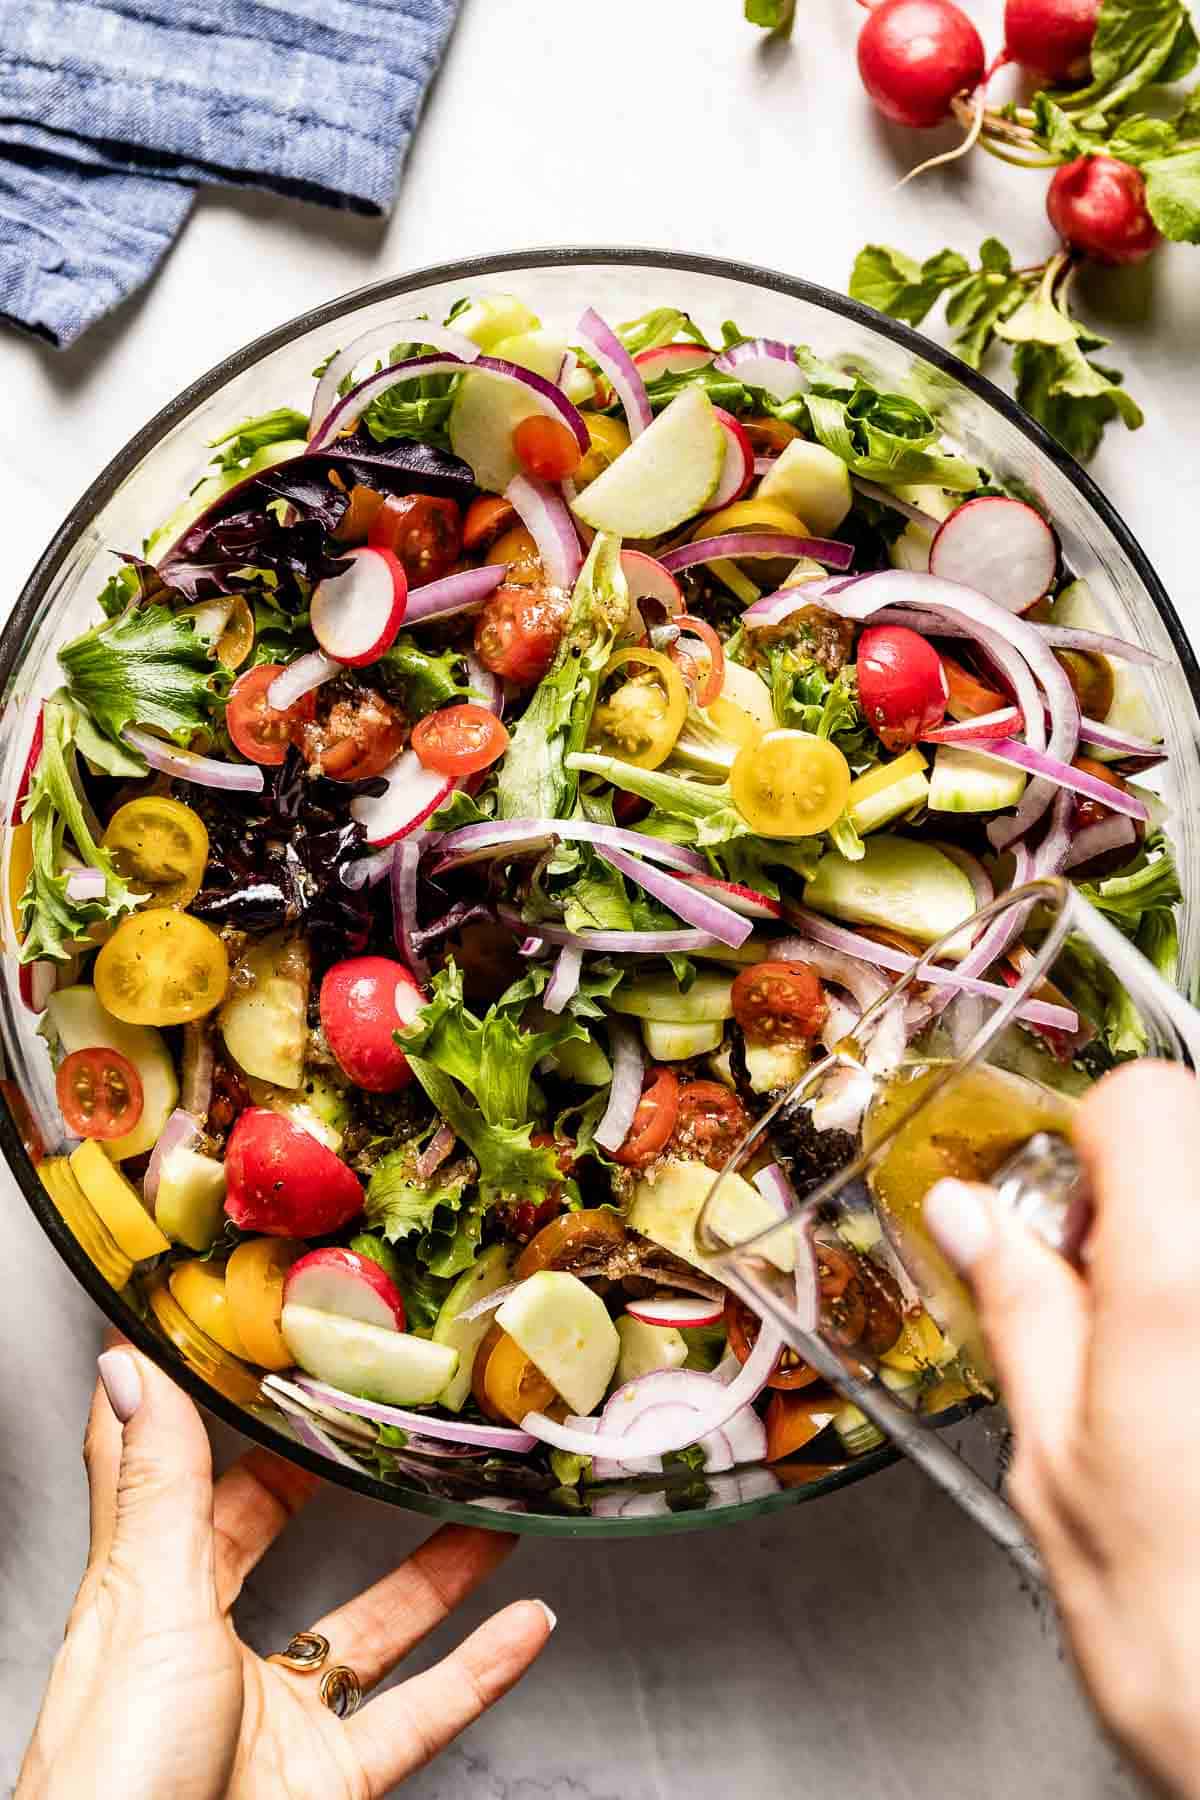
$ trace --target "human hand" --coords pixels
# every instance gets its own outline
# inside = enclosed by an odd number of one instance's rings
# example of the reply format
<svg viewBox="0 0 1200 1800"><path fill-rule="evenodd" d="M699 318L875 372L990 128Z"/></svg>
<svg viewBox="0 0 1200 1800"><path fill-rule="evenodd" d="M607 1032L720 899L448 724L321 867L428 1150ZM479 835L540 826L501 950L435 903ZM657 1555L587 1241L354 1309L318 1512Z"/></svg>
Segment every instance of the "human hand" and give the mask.
<svg viewBox="0 0 1200 1800"><path fill-rule="evenodd" d="M123 1800L252 1800L256 1796L359 1800L381 1795L440 1751L517 1681L546 1644L554 1616L537 1600L514 1603L490 1619L440 1662L341 1720L321 1702L319 1674L300 1674L259 1657L238 1638L230 1612L244 1581L291 1517L320 1485L314 1477L262 1450L253 1450L213 1483L209 1440L193 1403L153 1364L124 1343L103 1353L84 1448L91 1498L90 1557L15 1792L16 1800L77 1800L84 1794ZM517 1540L503 1534L450 1525L438 1531L391 1574L311 1626L332 1645L326 1666L350 1666L366 1692L506 1558Z"/></svg>
<svg viewBox="0 0 1200 1800"><path fill-rule="evenodd" d="M1200 1083L1177 1065L1149 1061L1125 1066L1097 1083L1078 1110L1075 1140L1090 1177L1095 1211L1082 1269L1077 1273L1002 1208L992 1190L957 1182L941 1182L926 1199L925 1221L945 1253L969 1279L1014 1426L1017 1451L1008 1482L1011 1498L1039 1542L1080 1670L1101 1715L1138 1762L1172 1795L1200 1796L1200 1444L1196 1429L1197 1348L1200 1341Z"/></svg>

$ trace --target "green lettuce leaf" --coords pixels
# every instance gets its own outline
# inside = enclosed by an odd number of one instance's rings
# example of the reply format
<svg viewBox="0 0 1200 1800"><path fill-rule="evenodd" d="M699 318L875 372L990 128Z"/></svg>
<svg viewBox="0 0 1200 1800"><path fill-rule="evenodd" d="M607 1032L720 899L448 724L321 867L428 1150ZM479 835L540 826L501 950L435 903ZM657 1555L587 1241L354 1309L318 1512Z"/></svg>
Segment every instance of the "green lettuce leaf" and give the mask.
<svg viewBox="0 0 1200 1800"><path fill-rule="evenodd" d="M366 1193L364 1209L368 1224L380 1231L389 1243L401 1241L429 1228L440 1207L457 1211L473 1173L469 1164L461 1158L437 1171L432 1178L422 1178L416 1172L415 1164L420 1153L417 1145L406 1145L381 1157L372 1170Z"/></svg>
<svg viewBox="0 0 1200 1800"><path fill-rule="evenodd" d="M794 18L795 0L744 0L744 18L750 23L771 31L790 31Z"/></svg>
<svg viewBox="0 0 1200 1800"><path fill-rule="evenodd" d="M576 583L566 626L554 660L516 726L500 767L497 785L498 817L505 818L567 817L575 804L577 778L572 765L572 753L580 750L587 736L600 679L618 632L629 615L628 589L620 565L620 539L599 532Z"/></svg>
<svg viewBox="0 0 1200 1800"><path fill-rule="evenodd" d="M291 440L304 440L308 437L309 417L287 406L257 416L245 419L220 436L209 441L209 446L220 452L210 460L223 471L238 470L258 451L268 446Z"/></svg>
<svg viewBox="0 0 1200 1800"><path fill-rule="evenodd" d="M350 1248L377 1261L398 1288L404 1301L408 1331L425 1336L431 1331L453 1283L450 1279L439 1278L421 1265L413 1251L406 1245L396 1246L369 1232L357 1234L351 1241Z"/></svg>
<svg viewBox="0 0 1200 1800"><path fill-rule="evenodd" d="M1134 936L1151 913L1171 916L1183 898L1172 849L1163 833L1154 833L1148 837L1136 861L1127 869L1092 882L1080 882L1080 891L1092 904L1128 935Z"/></svg>
<svg viewBox="0 0 1200 1800"><path fill-rule="evenodd" d="M884 393L858 381L850 393L825 386L813 388L803 397L814 436L860 477L884 484L931 483L960 492L979 485L979 471L973 464L940 449L941 429L931 415L915 401L901 395Z"/></svg>
<svg viewBox="0 0 1200 1800"><path fill-rule="evenodd" d="M118 741L126 725L134 724L155 729L181 745L209 723L216 696L213 686L214 664L191 619L158 603L134 608L76 638L57 652L71 699L90 716L99 729Z"/></svg>
<svg viewBox="0 0 1200 1800"><path fill-rule="evenodd" d="M420 647L408 635L401 635L390 649L379 658L374 667L387 693L396 699L409 719L415 720L450 702L471 699L475 694L466 676L462 653L452 648L435 655Z"/></svg>

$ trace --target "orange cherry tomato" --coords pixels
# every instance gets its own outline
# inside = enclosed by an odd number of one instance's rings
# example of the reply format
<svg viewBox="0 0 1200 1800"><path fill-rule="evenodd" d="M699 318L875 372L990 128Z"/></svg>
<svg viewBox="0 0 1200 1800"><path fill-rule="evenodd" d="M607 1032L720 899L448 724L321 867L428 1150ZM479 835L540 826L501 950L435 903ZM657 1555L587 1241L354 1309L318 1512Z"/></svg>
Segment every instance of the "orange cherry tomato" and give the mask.
<svg viewBox="0 0 1200 1800"><path fill-rule="evenodd" d="M564 1214L544 1226L523 1250L514 1267L514 1279L522 1280L543 1269L560 1270L587 1266L621 1248L626 1240L626 1231L618 1216L609 1209L591 1208Z"/></svg>
<svg viewBox="0 0 1200 1800"><path fill-rule="evenodd" d="M425 767L453 777L475 773L488 767L503 755L509 744L509 734L502 722L484 706L463 702L426 715L414 728L411 739L412 747Z"/></svg>
<svg viewBox="0 0 1200 1800"><path fill-rule="evenodd" d="M513 450L527 473L537 478L552 482L569 478L577 471L582 460L582 453L572 432L561 421L534 414L520 422L513 432Z"/></svg>
<svg viewBox="0 0 1200 1800"><path fill-rule="evenodd" d="M941 660L949 691L945 709L954 720L963 721L998 710L1010 704L1008 697L1000 691L985 684L959 662L942 652Z"/></svg>
<svg viewBox="0 0 1200 1800"><path fill-rule="evenodd" d="M482 1342L473 1367L472 1390L480 1409L493 1421L504 1424L517 1424L530 1411L545 1411L558 1401L557 1392L510 1336L497 1326L493 1326Z"/></svg>
<svg viewBox="0 0 1200 1800"><path fill-rule="evenodd" d="M1127 785L1120 774L1104 763L1085 756L1077 756L1071 764L1074 768L1099 780L1119 791L1127 791ZM1112 816L1112 809L1087 796L1076 795L1074 803L1076 821L1079 828L1098 823Z"/></svg>
<svg viewBox="0 0 1200 1800"><path fill-rule="evenodd" d="M690 615L682 615L672 621L684 633L689 633L701 639L709 653L708 668L695 694L695 703L702 707L709 706L720 694L723 686L725 661L723 645L714 628L705 621ZM695 660L677 645L671 650L672 658L685 674L695 678Z"/></svg>
<svg viewBox="0 0 1200 1800"><path fill-rule="evenodd" d="M417 587L441 578L450 573L458 559L462 545L462 529L458 505L450 498L418 494L386 497L370 526L367 536L369 547L390 550L403 564L410 587Z"/></svg>
<svg viewBox="0 0 1200 1800"><path fill-rule="evenodd" d="M484 560L489 565L506 565L505 581L510 585L540 587L546 586L547 577L534 539L525 527L517 525L503 531L492 543Z"/></svg>
<svg viewBox="0 0 1200 1800"><path fill-rule="evenodd" d="M664 1150L675 1129L679 1110L680 1085L674 1071L660 1065L647 1070L643 1079L643 1090L629 1131L613 1159L627 1168L644 1169Z"/></svg>
<svg viewBox="0 0 1200 1800"><path fill-rule="evenodd" d="M774 1392L768 1405L764 1421L767 1435L766 1462L773 1463L790 1456L806 1446L830 1424L839 1406L839 1401L829 1390L822 1388L811 1392Z"/></svg>
<svg viewBox="0 0 1200 1800"><path fill-rule="evenodd" d="M290 738L315 712L315 695L307 695L283 712L269 705L265 695L283 665L259 664L238 677L230 691L226 711L226 723L230 737L238 751L249 760L264 766L279 766L284 762Z"/></svg>
<svg viewBox="0 0 1200 1800"><path fill-rule="evenodd" d="M56 1073L56 1094L68 1131L79 1137L112 1140L122 1137L134 1129L142 1114L144 1102L142 1082L136 1068L125 1056L109 1048L96 1047L83 1049L67 1056Z"/></svg>
<svg viewBox="0 0 1200 1800"><path fill-rule="evenodd" d="M718 1082L694 1081L681 1088L671 1147L682 1156L701 1161L715 1169L721 1169L751 1126L749 1111L739 1098Z"/></svg>
<svg viewBox="0 0 1200 1800"><path fill-rule="evenodd" d="M783 451L787 444L799 435L796 428L785 421L766 416L743 418L740 422L757 454L767 454Z"/></svg>
<svg viewBox="0 0 1200 1800"><path fill-rule="evenodd" d="M357 544L365 541L384 503L384 495L366 484L356 484L350 489L349 504L333 535L338 542Z"/></svg>
<svg viewBox="0 0 1200 1800"><path fill-rule="evenodd" d="M526 687L537 682L546 674L557 650L569 610L567 596L544 588L504 583L487 599L479 615L475 633L475 650L487 670Z"/></svg>
<svg viewBox="0 0 1200 1800"><path fill-rule="evenodd" d="M734 980L731 996L735 1019L747 1036L767 1042L786 1043L814 1038L828 1016L828 1003L820 980L810 965L800 962L767 961L744 968Z"/></svg>
<svg viewBox="0 0 1200 1800"><path fill-rule="evenodd" d="M749 1358L760 1331L760 1319L737 1297L731 1293L726 1295L724 1321L729 1348L743 1365ZM818 1379L818 1374L789 1348L784 1347L767 1384L776 1390L796 1390L810 1385Z"/></svg>
<svg viewBox="0 0 1200 1800"><path fill-rule="evenodd" d="M469 553L490 546L501 533L507 531L518 519L512 504L502 497L494 495L481 495L471 502L464 519L462 533L462 548Z"/></svg>

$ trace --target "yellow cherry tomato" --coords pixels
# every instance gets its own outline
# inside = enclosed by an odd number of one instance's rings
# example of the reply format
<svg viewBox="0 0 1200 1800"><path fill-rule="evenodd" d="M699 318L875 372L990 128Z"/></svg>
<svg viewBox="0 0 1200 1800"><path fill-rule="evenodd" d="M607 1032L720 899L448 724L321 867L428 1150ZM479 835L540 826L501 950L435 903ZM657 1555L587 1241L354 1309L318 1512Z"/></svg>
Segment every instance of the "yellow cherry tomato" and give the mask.
<svg viewBox="0 0 1200 1800"><path fill-rule="evenodd" d="M124 919L98 954L94 969L94 986L102 1007L125 1023L161 1026L182 1024L211 1013L224 996L230 975L224 942L207 925L185 913L161 908L132 914Z"/></svg>
<svg viewBox="0 0 1200 1800"><path fill-rule="evenodd" d="M849 804L852 808L873 797L895 784L905 781L913 775L922 773L927 766L926 758L914 747L889 763L881 763L874 769L855 779L852 785Z"/></svg>
<svg viewBox="0 0 1200 1800"><path fill-rule="evenodd" d="M266 1236L239 1244L230 1256L225 1268L225 1294L235 1330L251 1361L266 1369L281 1371L293 1366L293 1360L280 1330L284 1280L290 1267L305 1247L294 1240Z"/></svg>
<svg viewBox="0 0 1200 1800"><path fill-rule="evenodd" d="M186 906L200 890L208 860L209 837L201 817L187 805L165 796L147 794L120 807L109 822L102 841L118 870L135 891L149 893L148 907Z"/></svg>
<svg viewBox="0 0 1200 1800"><path fill-rule="evenodd" d="M731 531L757 531L809 537L807 526L791 511L776 501L751 498L737 502L705 517L692 533L693 542Z"/></svg>
<svg viewBox="0 0 1200 1800"><path fill-rule="evenodd" d="M18 823L8 827L9 844L8 891L10 914L18 944L24 939L23 919L20 902L33 867L32 839L33 829L32 824Z"/></svg>
<svg viewBox="0 0 1200 1800"><path fill-rule="evenodd" d="M255 632L253 616L247 600L240 594L234 597L232 607L225 626L215 645L215 654L222 666L231 671L239 669L249 655L254 643Z"/></svg>
<svg viewBox="0 0 1200 1800"><path fill-rule="evenodd" d="M648 770L661 766L675 745L687 715L687 692L680 672L664 653L633 646L615 651L602 673L602 682L617 669L632 663L638 672L599 703L594 711L588 741L596 750Z"/></svg>
<svg viewBox="0 0 1200 1800"><path fill-rule="evenodd" d="M584 415L589 438L590 446L573 478L577 490L581 490L606 469L630 445L630 437L626 425L604 414Z"/></svg>
<svg viewBox="0 0 1200 1800"><path fill-rule="evenodd" d="M235 1326L227 1295L224 1271L220 1265L200 1260L180 1262L172 1268L169 1277L170 1292L179 1306L196 1325L230 1354L249 1361L247 1349Z"/></svg>
<svg viewBox="0 0 1200 1800"><path fill-rule="evenodd" d="M487 1360L483 1378L484 1392L494 1412L515 1425L531 1411L543 1411L554 1404L558 1397L555 1389L526 1354L507 1333L501 1333Z"/></svg>
<svg viewBox="0 0 1200 1800"><path fill-rule="evenodd" d="M503 533L490 547L485 558L487 564L507 564L505 582L510 585L539 587L546 584L547 577L534 538L524 527L516 526Z"/></svg>
<svg viewBox="0 0 1200 1800"><path fill-rule="evenodd" d="M254 1406L262 1400L259 1375L239 1357L230 1353L194 1321L173 1296L166 1271L160 1269L145 1286L146 1298L159 1328L187 1365L205 1381L239 1405Z"/></svg>
<svg viewBox="0 0 1200 1800"><path fill-rule="evenodd" d="M796 837L816 834L829 828L845 810L852 778L846 758L829 739L801 731L778 729L764 734L757 743L740 750L731 770L730 783L735 806L754 832L767 837Z"/></svg>
<svg viewBox="0 0 1200 1800"><path fill-rule="evenodd" d="M905 1317L897 1342L879 1358L888 1367L904 1372L915 1372L940 1366L947 1360L949 1349L945 1339L929 1314L923 1310L919 1313Z"/></svg>

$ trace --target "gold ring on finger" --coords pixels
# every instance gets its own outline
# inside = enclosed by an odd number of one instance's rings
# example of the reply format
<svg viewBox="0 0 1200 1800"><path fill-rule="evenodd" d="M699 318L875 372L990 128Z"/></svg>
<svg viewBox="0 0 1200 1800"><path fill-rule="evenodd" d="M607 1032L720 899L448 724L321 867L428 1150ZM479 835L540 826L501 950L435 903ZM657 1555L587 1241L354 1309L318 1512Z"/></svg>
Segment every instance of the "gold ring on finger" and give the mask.
<svg viewBox="0 0 1200 1800"><path fill-rule="evenodd" d="M322 1678L320 1686L320 1700L338 1719L347 1719L358 1710L362 1699L362 1691L358 1678L348 1666L338 1665L328 1670Z"/></svg>
<svg viewBox="0 0 1200 1800"><path fill-rule="evenodd" d="M283 1651L274 1653L267 1660L300 1673L310 1673L319 1671L330 1653L330 1641L317 1632L300 1632L291 1638Z"/></svg>

